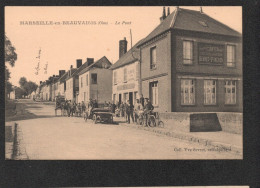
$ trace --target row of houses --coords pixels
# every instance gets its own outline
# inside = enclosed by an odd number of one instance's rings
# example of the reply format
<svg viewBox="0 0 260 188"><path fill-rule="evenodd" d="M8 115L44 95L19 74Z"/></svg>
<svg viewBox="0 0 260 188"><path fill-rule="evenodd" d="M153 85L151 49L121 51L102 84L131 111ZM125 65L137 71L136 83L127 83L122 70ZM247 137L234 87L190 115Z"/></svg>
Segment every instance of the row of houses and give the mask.
<svg viewBox="0 0 260 188"><path fill-rule="evenodd" d="M81 60L77 60L77 68L71 67L69 71L61 71L58 76L54 75L46 81L42 83L41 97L46 100L49 99L53 100L56 95L64 95L68 100L83 101L88 102L89 98L96 99L101 103L105 101L122 102L129 100L133 103L142 95L150 99L157 111L162 112L227 111L242 112L242 38L241 34L207 15L201 10L199 11L184 9L177 7L171 14L169 10L167 16L164 7L162 16L160 18L160 24L149 34L138 42L131 48L127 51L127 42L126 38L119 41L119 59L113 65L105 56L96 61L90 57L83 65Z"/></svg>

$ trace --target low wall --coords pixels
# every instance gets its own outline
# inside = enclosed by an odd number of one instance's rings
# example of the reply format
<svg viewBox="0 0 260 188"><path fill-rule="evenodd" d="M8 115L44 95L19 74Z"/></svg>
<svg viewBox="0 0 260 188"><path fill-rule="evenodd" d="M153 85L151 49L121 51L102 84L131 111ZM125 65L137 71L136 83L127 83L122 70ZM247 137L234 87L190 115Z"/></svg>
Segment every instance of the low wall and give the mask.
<svg viewBox="0 0 260 188"><path fill-rule="evenodd" d="M166 112L164 113L160 113L160 117L163 122L164 122L165 126L166 129L186 132L190 132L190 115L193 114L198 114L196 111L196 113L176 112ZM242 134L243 126L243 118L242 113L230 112L216 112L218 119L222 129L222 131L231 133L236 134ZM199 113L203 113L203 112L199 112ZM205 113L209 113L207 112L205 112Z"/></svg>

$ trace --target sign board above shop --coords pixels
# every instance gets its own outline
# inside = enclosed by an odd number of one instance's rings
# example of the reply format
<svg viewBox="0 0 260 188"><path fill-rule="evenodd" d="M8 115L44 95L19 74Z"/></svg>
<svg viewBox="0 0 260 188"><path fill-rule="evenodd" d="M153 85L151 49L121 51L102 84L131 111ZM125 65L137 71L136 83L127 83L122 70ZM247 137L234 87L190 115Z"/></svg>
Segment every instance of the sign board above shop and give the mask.
<svg viewBox="0 0 260 188"><path fill-rule="evenodd" d="M198 60L200 64L208 64L217 65L221 65L224 63L224 59L225 45L217 44L202 43L198 43L198 56L199 60Z"/></svg>

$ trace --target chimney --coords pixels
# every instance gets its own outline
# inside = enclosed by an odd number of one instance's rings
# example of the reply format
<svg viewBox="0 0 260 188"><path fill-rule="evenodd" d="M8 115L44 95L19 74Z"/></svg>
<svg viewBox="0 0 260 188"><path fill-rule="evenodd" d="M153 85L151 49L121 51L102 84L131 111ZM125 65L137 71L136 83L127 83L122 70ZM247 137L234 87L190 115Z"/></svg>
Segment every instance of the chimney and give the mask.
<svg viewBox="0 0 260 188"><path fill-rule="evenodd" d="M89 66L94 63L94 58L87 58L86 60L87 62L87 66Z"/></svg>
<svg viewBox="0 0 260 188"><path fill-rule="evenodd" d="M59 77L61 77L64 73L65 75L65 70L59 70Z"/></svg>
<svg viewBox="0 0 260 188"><path fill-rule="evenodd" d="M167 17L168 16L170 15L170 7L168 7Z"/></svg>
<svg viewBox="0 0 260 188"><path fill-rule="evenodd" d="M202 6L200 6L200 13L203 13Z"/></svg>
<svg viewBox="0 0 260 188"><path fill-rule="evenodd" d="M162 22L166 17L165 7L163 7L163 13L161 17L160 18L160 22Z"/></svg>
<svg viewBox="0 0 260 188"><path fill-rule="evenodd" d="M42 83L42 81L40 81L40 86Z"/></svg>
<svg viewBox="0 0 260 188"><path fill-rule="evenodd" d="M76 67L79 68L82 64L82 59L77 59L76 62Z"/></svg>
<svg viewBox="0 0 260 188"><path fill-rule="evenodd" d="M125 36L124 39L125 40L120 40L119 43L119 58L124 55L127 51L127 41Z"/></svg>

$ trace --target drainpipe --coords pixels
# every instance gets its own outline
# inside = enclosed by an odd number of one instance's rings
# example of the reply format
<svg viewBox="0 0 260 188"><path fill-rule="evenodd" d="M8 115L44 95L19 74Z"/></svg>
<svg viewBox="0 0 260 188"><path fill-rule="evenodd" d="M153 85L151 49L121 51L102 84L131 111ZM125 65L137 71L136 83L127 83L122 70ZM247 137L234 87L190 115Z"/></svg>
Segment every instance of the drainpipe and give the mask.
<svg viewBox="0 0 260 188"><path fill-rule="evenodd" d="M142 88L141 73L141 46L139 50L140 58L138 64L139 62L139 81L138 79L139 85L138 89L139 99L142 93Z"/></svg>

